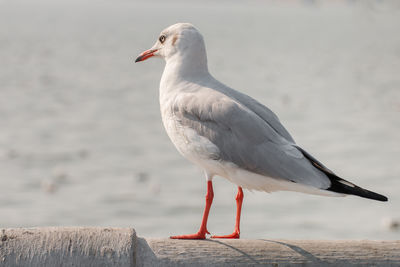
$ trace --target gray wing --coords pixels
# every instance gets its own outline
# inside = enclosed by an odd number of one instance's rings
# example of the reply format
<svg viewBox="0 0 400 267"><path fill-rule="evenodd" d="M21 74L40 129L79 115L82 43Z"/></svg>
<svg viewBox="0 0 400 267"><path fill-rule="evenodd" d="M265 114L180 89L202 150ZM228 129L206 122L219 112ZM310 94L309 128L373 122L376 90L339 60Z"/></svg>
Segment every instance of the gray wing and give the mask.
<svg viewBox="0 0 400 267"><path fill-rule="evenodd" d="M180 97L179 102L174 106L173 111L183 126L190 127L200 135L205 137L217 146L219 150L218 160L231 162L246 170L277 179L283 179L298 183L325 189L330 186L329 178L310 163L296 147L290 136L273 113L265 115L268 111L264 111L264 116L260 116L245 105L223 93L206 88L199 92Z"/></svg>
<svg viewBox="0 0 400 267"><path fill-rule="evenodd" d="M278 117L268 108L249 96L237 91L225 86L224 91L231 97L245 106L256 114L267 123L278 133L283 137L289 141L294 143L294 140L290 134L284 127L281 123Z"/></svg>

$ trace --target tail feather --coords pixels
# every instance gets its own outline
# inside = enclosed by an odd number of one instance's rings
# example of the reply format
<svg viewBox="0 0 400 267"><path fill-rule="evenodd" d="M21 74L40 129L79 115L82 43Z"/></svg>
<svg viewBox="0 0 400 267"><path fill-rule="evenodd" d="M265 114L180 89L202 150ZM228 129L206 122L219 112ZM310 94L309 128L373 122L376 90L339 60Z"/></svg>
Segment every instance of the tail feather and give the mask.
<svg viewBox="0 0 400 267"><path fill-rule="evenodd" d="M327 175L331 182L331 186L325 190L341 193L355 195L366 198L381 201L388 201L387 197L360 187L348 181L336 176L329 173L324 173Z"/></svg>
<svg viewBox="0 0 400 267"><path fill-rule="evenodd" d="M329 178L331 182L331 186L328 188L326 190L344 194L355 195L366 198L381 201L388 201L387 197L360 187L348 181L337 176L330 170L312 156L307 152L300 147L296 146L302 153L313 165L315 167L321 171Z"/></svg>

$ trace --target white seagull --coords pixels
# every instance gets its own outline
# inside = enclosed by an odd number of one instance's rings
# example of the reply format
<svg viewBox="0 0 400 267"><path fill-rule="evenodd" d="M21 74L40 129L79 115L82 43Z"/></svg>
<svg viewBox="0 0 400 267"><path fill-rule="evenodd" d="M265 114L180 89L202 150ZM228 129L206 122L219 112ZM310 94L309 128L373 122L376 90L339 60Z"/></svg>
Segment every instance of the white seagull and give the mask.
<svg viewBox="0 0 400 267"><path fill-rule="evenodd" d="M337 176L320 162L296 144L293 138L280 122L277 116L268 108L254 99L225 85L214 78L208 71L205 43L201 34L191 23L177 23L163 30L153 47L139 55L135 62L143 61L151 57L162 57L167 62L160 82L160 105L163 124L170 139L182 155L205 171L207 185L206 204L200 228L196 234L171 236L175 239L205 239L208 232L207 221L213 198L212 178L217 175L225 178L238 186L238 192L236 196L237 210L234 232L229 235L211 237L214 238L240 238L240 218L243 195L242 188L270 192L282 190L329 196L340 196L353 195L381 201L388 201L385 196L367 190Z"/></svg>

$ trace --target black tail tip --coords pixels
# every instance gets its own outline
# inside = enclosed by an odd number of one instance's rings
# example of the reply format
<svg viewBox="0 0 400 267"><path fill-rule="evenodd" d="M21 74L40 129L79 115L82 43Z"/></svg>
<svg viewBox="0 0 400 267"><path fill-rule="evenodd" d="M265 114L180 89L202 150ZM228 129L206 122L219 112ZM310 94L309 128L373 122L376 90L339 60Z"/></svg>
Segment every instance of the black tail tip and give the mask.
<svg viewBox="0 0 400 267"><path fill-rule="evenodd" d="M385 196L368 190L358 187L356 188L360 190L349 192L351 195L355 195L360 196L360 197L374 200L383 202L387 202L388 200L389 199Z"/></svg>
<svg viewBox="0 0 400 267"><path fill-rule="evenodd" d="M378 197L376 198L373 199L380 201L385 202L389 201L387 200L389 199L385 196L378 194L377 193Z"/></svg>
<svg viewBox="0 0 400 267"><path fill-rule="evenodd" d="M360 187L341 178L337 177L331 177L327 176L332 179L331 180L331 187L327 189L327 190L339 193L344 193L344 194L360 196L361 197L379 201L386 202L388 201L388 198L385 196L371 191Z"/></svg>
<svg viewBox="0 0 400 267"><path fill-rule="evenodd" d="M345 194L358 196L360 197L369 199L383 202L387 202L388 200L389 199L385 196L368 190L358 187L356 188L359 190L354 190L350 192L349 191L345 192Z"/></svg>
<svg viewBox="0 0 400 267"><path fill-rule="evenodd" d="M361 189L357 192L351 192L355 195L357 195L361 197L370 199L379 201L386 202L388 201L388 198L385 196L368 190L358 187L357 188L357 189Z"/></svg>

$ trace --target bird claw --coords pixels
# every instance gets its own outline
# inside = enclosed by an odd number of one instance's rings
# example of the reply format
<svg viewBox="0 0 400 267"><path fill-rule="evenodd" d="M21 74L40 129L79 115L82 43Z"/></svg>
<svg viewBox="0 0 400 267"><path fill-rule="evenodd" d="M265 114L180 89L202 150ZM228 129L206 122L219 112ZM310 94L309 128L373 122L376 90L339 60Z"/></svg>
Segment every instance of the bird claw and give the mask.
<svg viewBox="0 0 400 267"><path fill-rule="evenodd" d="M232 233L233 234L227 235L218 236L216 235L210 237L214 239L217 238L232 239L239 239L240 237L240 233L236 231Z"/></svg>
<svg viewBox="0 0 400 267"><path fill-rule="evenodd" d="M186 235L170 236L171 239L195 239L193 240L200 239L206 239L206 235L205 231L204 233L197 232L199 233Z"/></svg>

